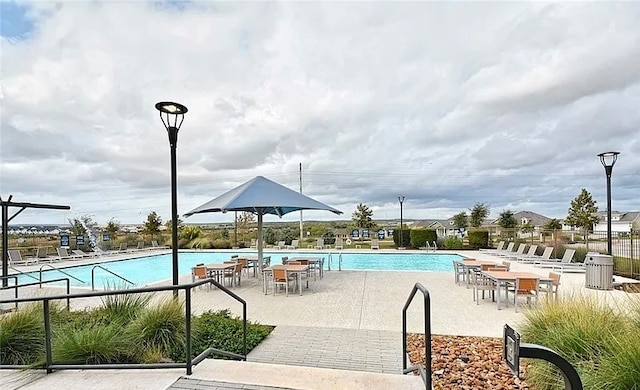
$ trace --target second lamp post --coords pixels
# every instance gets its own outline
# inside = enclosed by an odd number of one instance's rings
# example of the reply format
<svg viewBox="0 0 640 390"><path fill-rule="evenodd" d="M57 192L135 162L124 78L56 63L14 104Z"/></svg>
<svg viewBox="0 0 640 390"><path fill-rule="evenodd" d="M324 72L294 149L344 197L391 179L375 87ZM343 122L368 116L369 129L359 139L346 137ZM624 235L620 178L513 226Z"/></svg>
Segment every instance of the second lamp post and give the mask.
<svg viewBox="0 0 640 390"><path fill-rule="evenodd" d="M177 200L177 178L176 155L178 132L183 121L184 115L188 110L184 105L173 102L159 102L154 106L159 110L161 119L167 131L171 150L171 192L172 206L171 219L172 239L172 269L173 267L172 281L174 286L179 284L178 247L178 223ZM178 292L176 289L173 296L177 296Z"/></svg>
<svg viewBox="0 0 640 390"><path fill-rule="evenodd" d="M598 154L601 162L605 169L606 178L607 186L607 254L612 256L612 235L611 212L611 176L613 167L618 158L619 152L606 152Z"/></svg>
<svg viewBox="0 0 640 390"><path fill-rule="evenodd" d="M400 204L400 238L399 245L398 249L405 249L404 245L403 234L403 203L405 199L405 197L404 196L400 196L399 195L398 200Z"/></svg>

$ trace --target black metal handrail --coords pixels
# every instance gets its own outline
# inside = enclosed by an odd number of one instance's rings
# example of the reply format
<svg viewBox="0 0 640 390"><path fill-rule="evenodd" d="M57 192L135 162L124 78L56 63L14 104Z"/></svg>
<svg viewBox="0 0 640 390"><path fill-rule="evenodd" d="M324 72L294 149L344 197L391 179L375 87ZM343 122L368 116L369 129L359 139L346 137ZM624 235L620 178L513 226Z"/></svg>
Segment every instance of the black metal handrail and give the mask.
<svg viewBox="0 0 640 390"><path fill-rule="evenodd" d="M42 282L42 270L44 267L48 267L65 275L83 284L85 284L86 283L82 280L60 269L49 264L45 264L40 267L39 272L39 280L41 284Z"/></svg>
<svg viewBox="0 0 640 390"><path fill-rule="evenodd" d="M420 283L416 283L413 288L402 310L402 325L403 347L403 374L405 374L418 370L425 384L426 390L431 390L432 386L431 348L431 332L430 299L429 291ZM407 368L407 325L406 312L413 300L418 290L424 295L424 318L425 358L425 368L420 364Z"/></svg>
<svg viewBox="0 0 640 390"><path fill-rule="evenodd" d="M21 298L10 300L0 300L0 304L9 303L21 303L42 301L44 314L45 342L45 363L43 368L50 374L53 370L74 369L132 369L185 368L187 375L191 375L193 366L199 363L212 353L218 354L241 360L246 360L247 350L247 317L246 302L237 295L218 282L212 279L207 279L187 284L166 286L136 288L123 290L112 290L52 296ZM178 292L183 289L185 293L185 333L186 337L185 344L186 363L127 364L53 364L51 338L50 309L50 301L62 299L83 298L168 291ZM242 304L243 308L243 355L210 347L192 359L191 355L192 347L191 336L192 332L191 325L191 294L193 288L209 283L218 288ZM0 365L0 369L34 368L27 365Z"/></svg>
<svg viewBox="0 0 640 390"><path fill-rule="evenodd" d="M21 287L26 287L38 285L41 289L43 283L53 283L62 281L66 281L67 303L67 310L71 309L70 308L70 301L69 297L70 291L70 282L69 278L62 278L42 281L22 284L17 284L17 277L14 275L10 275L6 277L0 277L0 280L6 278L15 278L15 284L11 286L1 287L0 290L14 289L14 296L17 301L18 297L18 289ZM15 307L18 308L18 301L15 302Z"/></svg>
<svg viewBox="0 0 640 390"><path fill-rule="evenodd" d="M92 291L95 291L95 285L94 272L96 268L99 268L111 274L132 285L136 284L123 277L119 275L100 265L94 265L96 266L92 267L91 274L91 283Z"/></svg>

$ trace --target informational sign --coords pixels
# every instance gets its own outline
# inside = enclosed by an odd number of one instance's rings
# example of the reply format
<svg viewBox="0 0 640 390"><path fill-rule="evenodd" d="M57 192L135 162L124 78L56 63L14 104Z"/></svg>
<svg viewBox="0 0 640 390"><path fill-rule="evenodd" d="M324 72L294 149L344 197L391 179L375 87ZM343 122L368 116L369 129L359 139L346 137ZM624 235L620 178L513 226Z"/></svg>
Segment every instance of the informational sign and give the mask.
<svg viewBox="0 0 640 390"><path fill-rule="evenodd" d="M387 235L388 237L392 237L394 232L394 229L388 229L387 231Z"/></svg>
<svg viewBox="0 0 640 390"><path fill-rule="evenodd" d="M368 239L370 237L369 230L367 229L363 229L362 232L362 237L366 239Z"/></svg>
<svg viewBox="0 0 640 390"><path fill-rule="evenodd" d="M68 247L70 246L69 242L70 236L65 234L60 236L60 246L63 247Z"/></svg>
<svg viewBox="0 0 640 390"><path fill-rule="evenodd" d="M504 343L503 355L508 367L509 367L516 377L519 378L519 366L520 334L517 332L507 324L505 324L504 329L504 336L503 345Z"/></svg>
<svg viewBox="0 0 640 390"><path fill-rule="evenodd" d="M76 244L77 246L81 246L84 245L84 236L80 235L76 236Z"/></svg>
<svg viewBox="0 0 640 390"><path fill-rule="evenodd" d="M104 242L110 241L110 235L108 234L103 234L102 239L103 243Z"/></svg>
<svg viewBox="0 0 640 390"><path fill-rule="evenodd" d="M353 229L351 233L351 237L355 239L359 239L360 235L360 231L357 229Z"/></svg>
<svg viewBox="0 0 640 390"><path fill-rule="evenodd" d="M377 232L377 238L381 240L385 238L385 230L383 229L379 229Z"/></svg>

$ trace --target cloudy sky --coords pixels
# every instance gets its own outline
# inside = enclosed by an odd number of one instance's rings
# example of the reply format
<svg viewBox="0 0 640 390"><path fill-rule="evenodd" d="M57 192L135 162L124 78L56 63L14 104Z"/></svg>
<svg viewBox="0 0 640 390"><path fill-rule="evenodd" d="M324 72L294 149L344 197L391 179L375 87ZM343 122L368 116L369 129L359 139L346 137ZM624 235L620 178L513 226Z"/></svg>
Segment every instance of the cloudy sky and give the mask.
<svg viewBox="0 0 640 390"><path fill-rule="evenodd" d="M349 219L358 202L370 206L378 219L399 218L398 195L405 196L405 218L446 218L484 201L496 217L503 209L534 211L550 217L565 218L570 201L586 187L602 210L606 210L606 180L597 153L613 150L621 152L612 177L613 209L627 211L640 210L640 2L612 3L306 2L111 2L88 1L2 2L0 195L5 201L11 193L14 201L70 205L71 212L28 210L12 223L66 223L67 218L90 214L101 225L113 218L123 223L140 223L154 210L166 221L170 218L170 153L167 135L154 106L157 101L176 100L189 108L178 137L179 211L180 215L259 174L298 190L299 163L303 164L303 193L337 208ZM208 214L187 218L186 222L232 221L232 215ZM305 212L305 219L336 219L328 212ZM283 220L298 220L296 212Z"/></svg>

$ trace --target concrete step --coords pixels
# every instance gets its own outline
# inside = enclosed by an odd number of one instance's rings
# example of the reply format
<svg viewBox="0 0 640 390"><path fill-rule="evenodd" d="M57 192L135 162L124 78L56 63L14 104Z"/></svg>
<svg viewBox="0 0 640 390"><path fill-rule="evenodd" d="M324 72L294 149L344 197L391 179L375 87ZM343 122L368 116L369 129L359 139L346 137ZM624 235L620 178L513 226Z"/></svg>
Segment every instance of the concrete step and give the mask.
<svg viewBox="0 0 640 390"><path fill-rule="evenodd" d="M239 389L268 388L274 388L304 390L319 390L344 389L355 390L359 389L374 390L403 389L403 390L424 389L425 385L419 376L411 375L391 374L297 366L263 363L222 360L207 359L194 368L193 374L189 377L189 381L203 381L193 388L206 389L206 381L212 381L223 382L237 385ZM181 387L169 387L169 389L185 389ZM211 387L212 389L226 387Z"/></svg>

